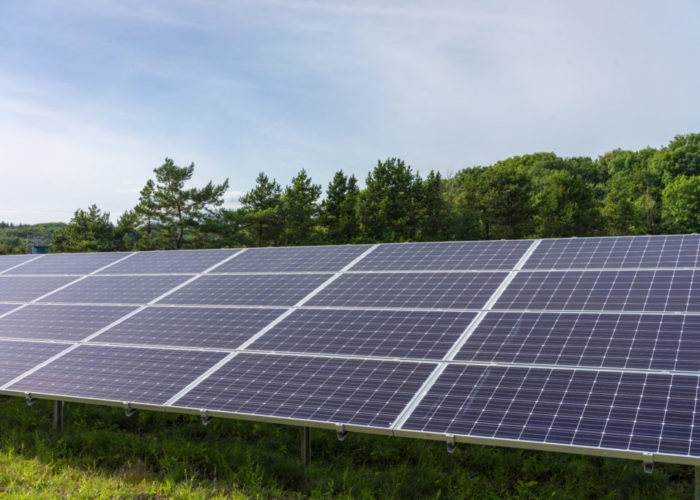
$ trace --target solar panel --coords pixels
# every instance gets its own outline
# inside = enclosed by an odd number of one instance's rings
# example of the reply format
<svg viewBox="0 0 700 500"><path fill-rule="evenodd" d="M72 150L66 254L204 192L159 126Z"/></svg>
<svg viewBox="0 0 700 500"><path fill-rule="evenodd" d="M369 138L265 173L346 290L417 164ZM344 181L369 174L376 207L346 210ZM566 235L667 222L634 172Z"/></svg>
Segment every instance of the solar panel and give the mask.
<svg viewBox="0 0 700 500"><path fill-rule="evenodd" d="M582 271L520 272L495 305L495 309L578 310L661 312L671 311L678 312L700 312L700 272L686 270L666 271Z"/></svg>
<svg viewBox="0 0 700 500"><path fill-rule="evenodd" d="M700 450L700 437L694 429L700 418L695 411L700 378L696 376L554 369L451 365L443 374L403 428L428 432L448 433L470 437L486 437L520 442L524 445L528 442L680 455L697 454Z"/></svg>
<svg viewBox="0 0 700 500"><path fill-rule="evenodd" d="M0 319L0 337L42 340L77 341L82 339L106 326L132 311L134 308L115 306L69 306L47 305L30 305L12 313Z"/></svg>
<svg viewBox="0 0 700 500"><path fill-rule="evenodd" d="M456 360L527 364L688 371L700 372L700 316L670 315L542 313L500 313L492 312L487 315L456 356Z"/></svg>
<svg viewBox="0 0 700 500"><path fill-rule="evenodd" d="M252 344L249 349L267 351L368 356L427 359L441 359L464 331L474 317L476 313L465 313L430 311L325 310L297 310Z"/></svg>
<svg viewBox="0 0 700 500"><path fill-rule="evenodd" d="M136 275L122 276L102 276L92 275L44 298L39 302L62 303L108 304L145 304L186 281L191 276L183 275L141 276Z"/></svg>
<svg viewBox="0 0 700 500"><path fill-rule="evenodd" d="M213 250L195 250L161 251L140 252L121 262L102 271L97 274L162 274L175 273L182 274L202 272L238 252L241 249L215 249Z"/></svg>
<svg viewBox="0 0 700 500"><path fill-rule="evenodd" d="M16 267L24 264L35 259L43 257L43 255L38 256L29 254L29 255L24 254L22 255L0 255L0 273L5 273L9 270Z"/></svg>
<svg viewBox="0 0 700 500"><path fill-rule="evenodd" d="M337 272L350 263L368 249L371 245L348 245L344 246L289 247L251 248L236 258L218 267L215 272L219 273L236 272Z"/></svg>
<svg viewBox="0 0 700 500"><path fill-rule="evenodd" d="M0 317L5 314L15 309L20 306L13 304L0 304Z"/></svg>
<svg viewBox="0 0 700 500"><path fill-rule="evenodd" d="M9 390L39 394L109 401L155 404L163 404L180 389L199 376L212 365L224 357L223 353L123 347L110 347L82 345L7 388Z"/></svg>
<svg viewBox="0 0 700 500"><path fill-rule="evenodd" d="M0 301L9 302L30 302L75 280L75 277L62 276L46 277L30 277L8 276L2 275L0 278Z"/></svg>
<svg viewBox="0 0 700 500"><path fill-rule="evenodd" d="M247 308L225 309L219 308L149 307L100 335L95 341L118 344L130 344L235 349L249 339L256 333L283 313L285 309Z"/></svg>
<svg viewBox="0 0 700 500"><path fill-rule="evenodd" d="M523 240L499 241L473 241L383 244L355 266L353 270L363 271L414 270L511 270L531 245L533 241Z"/></svg>
<svg viewBox="0 0 700 500"><path fill-rule="evenodd" d="M700 263L700 234L684 235L586 238L553 239L543 240L528 261L523 269L577 269L596 268L619 269L642 268L671 268L698 267Z"/></svg>
<svg viewBox="0 0 700 500"><path fill-rule="evenodd" d="M44 255L39 259L29 262L9 271L4 274L9 275L25 275L29 274L44 275L77 274L75 275L89 274L130 254L124 253L114 252L112 253L59 254L52 254Z"/></svg>
<svg viewBox="0 0 700 500"><path fill-rule="evenodd" d="M160 302L166 304L195 305L292 306L332 276L328 274L285 274L283 275L206 275L165 298Z"/></svg>
<svg viewBox="0 0 700 500"><path fill-rule="evenodd" d="M17 342L0 340L0 387L29 369L55 355L65 349L65 345L43 343L25 342Z"/></svg>
<svg viewBox="0 0 700 500"><path fill-rule="evenodd" d="M367 273L345 274L331 284L309 301L308 305L334 307L342 307L419 308L443 308L460 309L479 308L483 306L505 277L507 273L473 272L461 272L455 273L434 272L430 273Z"/></svg>
<svg viewBox="0 0 700 500"><path fill-rule="evenodd" d="M388 427L428 376L434 365L405 362L269 355L240 354L173 405L175 406L253 415L378 427Z"/></svg>

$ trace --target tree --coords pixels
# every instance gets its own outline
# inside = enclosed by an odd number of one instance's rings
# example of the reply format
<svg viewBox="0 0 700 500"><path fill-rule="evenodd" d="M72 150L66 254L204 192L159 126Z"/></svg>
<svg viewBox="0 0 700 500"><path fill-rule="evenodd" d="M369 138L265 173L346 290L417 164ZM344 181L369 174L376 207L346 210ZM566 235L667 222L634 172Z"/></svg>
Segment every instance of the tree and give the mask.
<svg viewBox="0 0 700 500"><path fill-rule="evenodd" d="M109 213L101 211L94 203L86 211L81 209L76 210L70 222L52 236L51 247L51 252L96 252L113 251L116 247L114 235L114 228L109 219Z"/></svg>
<svg viewBox="0 0 700 500"><path fill-rule="evenodd" d="M318 233L316 229L319 207L317 203L322 191L321 185L314 184L303 168L292 180L290 186L285 187L283 198L284 232L284 243L290 245L298 245L319 243Z"/></svg>
<svg viewBox="0 0 700 500"><path fill-rule="evenodd" d="M194 170L194 162L186 167L178 167L171 159L166 158L164 164L154 170L156 181L149 180L141 192L139 202L135 209L141 220L141 228L150 236L154 228L154 221L158 222L160 234L167 246L173 246L178 249L182 248L187 231L196 231L203 219L211 214L212 210L223 205L223 196L228 187L228 178L222 184L214 185L211 181L202 188L193 188L185 189L185 185L192 177Z"/></svg>
<svg viewBox="0 0 700 500"><path fill-rule="evenodd" d="M278 245L282 230L282 202L280 185L273 179L271 182L265 173L260 172L256 180L256 186L240 198L242 206L240 210L241 218L245 226L253 229L253 240L259 247L267 245Z"/></svg>
<svg viewBox="0 0 700 500"><path fill-rule="evenodd" d="M327 242L334 244L352 243L358 237L359 229L359 223L357 215L357 206L359 191L357 184L357 180L354 175L347 177L341 169L340 171L336 172L326 191L326 197L321 206L321 222L325 228Z"/></svg>
<svg viewBox="0 0 700 500"><path fill-rule="evenodd" d="M675 233L689 233L700 232L700 175L690 177L682 175L667 184L662 193L662 215L665 227L669 231Z"/></svg>
<svg viewBox="0 0 700 500"><path fill-rule="evenodd" d="M405 241L415 238L418 229L419 209L418 201L420 186L420 177L413 174L411 167L406 165L401 159L391 158L383 162L379 161L373 171L368 174L365 190L361 193L360 211L362 238L367 241L392 242Z"/></svg>
<svg viewBox="0 0 700 500"><path fill-rule="evenodd" d="M679 176L683 175L688 176L695 176L700 175L700 133L693 133L685 135L678 135L670 142L668 146L656 152L651 160L652 168L661 181L664 187Z"/></svg>
<svg viewBox="0 0 700 500"><path fill-rule="evenodd" d="M579 175L574 176L566 170L553 171L546 180L545 188L536 195L534 202L536 211L535 220L537 227L537 237L554 237L587 236L598 234L602 225L602 220L598 203L594 196L593 188Z"/></svg>
<svg viewBox="0 0 700 500"><path fill-rule="evenodd" d="M443 183L440 173L431 170L422 185L422 195L420 201L422 215L421 220L421 240L426 241L435 241L449 239L449 215L448 206L443 196Z"/></svg>

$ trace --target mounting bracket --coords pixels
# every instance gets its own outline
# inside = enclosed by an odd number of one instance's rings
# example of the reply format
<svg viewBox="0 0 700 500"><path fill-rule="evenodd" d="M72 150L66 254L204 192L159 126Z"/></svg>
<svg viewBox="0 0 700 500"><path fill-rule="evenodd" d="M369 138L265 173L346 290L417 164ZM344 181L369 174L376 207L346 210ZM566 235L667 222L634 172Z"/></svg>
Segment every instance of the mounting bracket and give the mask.
<svg viewBox="0 0 700 500"><path fill-rule="evenodd" d="M446 434L446 445L447 451L449 454L453 454L456 448L457 444L456 439L454 434Z"/></svg>
<svg viewBox="0 0 700 500"><path fill-rule="evenodd" d="M344 424L336 424L336 433L338 441L342 441L346 438L348 433L346 429Z"/></svg>
<svg viewBox="0 0 700 500"><path fill-rule="evenodd" d="M28 406L32 406L37 400L29 393L25 393L25 397L26 403Z"/></svg>
<svg viewBox="0 0 700 500"><path fill-rule="evenodd" d="M653 457L653 453L649 452L645 452L643 453L644 457L643 461L644 467L644 472L648 474L652 474L654 466Z"/></svg>
<svg viewBox="0 0 700 500"><path fill-rule="evenodd" d="M124 402L125 416L129 417L133 416L136 412L136 409L131 406L131 403L127 402Z"/></svg>
<svg viewBox="0 0 700 500"><path fill-rule="evenodd" d="M206 426L210 424L213 419L213 417L209 415L207 410L201 410L200 413L202 425Z"/></svg>

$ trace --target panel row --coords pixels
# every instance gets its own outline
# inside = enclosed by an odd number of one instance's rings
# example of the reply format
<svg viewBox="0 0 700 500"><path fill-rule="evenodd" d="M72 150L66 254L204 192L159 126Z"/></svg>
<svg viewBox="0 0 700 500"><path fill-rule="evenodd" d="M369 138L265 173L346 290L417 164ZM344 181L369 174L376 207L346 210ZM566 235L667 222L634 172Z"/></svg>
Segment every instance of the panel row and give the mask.
<svg viewBox="0 0 700 500"><path fill-rule="evenodd" d="M698 409L698 392L700 388L700 377L694 376L532 368L465 366L450 365L442 374L402 428L408 430L551 444L700 457L700 413Z"/></svg>

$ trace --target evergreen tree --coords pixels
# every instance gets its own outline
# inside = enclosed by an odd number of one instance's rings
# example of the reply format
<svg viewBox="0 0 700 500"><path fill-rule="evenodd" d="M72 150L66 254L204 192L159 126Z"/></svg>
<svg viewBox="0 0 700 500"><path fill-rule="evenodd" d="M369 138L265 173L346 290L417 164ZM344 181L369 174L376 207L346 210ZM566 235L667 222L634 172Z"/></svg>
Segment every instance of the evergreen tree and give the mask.
<svg viewBox="0 0 700 500"><path fill-rule="evenodd" d="M110 221L108 212L102 212L94 203L86 210L78 209L69 223L53 235L51 246L51 252L96 252L113 251L116 247L114 231L114 227Z"/></svg>
<svg viewBox="0 0 700 500"><path fill-rule="evenodd" d="M314 184L303 168L292 180L290 185L285 188L283 197L284 227L284 243L288 245L306 245L319 243L319 235L316 227L319 211L318 200L322 191L321 185Z"/></svg>
<svg viewBox="0 0 700 500"><path fill-rule="evenodd" d="M280 185L273 178L272 182L262 171L256 179L256 186L239 199L242 205L240 212L243 223L247 227L252 228L254 245L261 246L275 245L279 243L283 227L282 214L282 198Z"/></svg>

